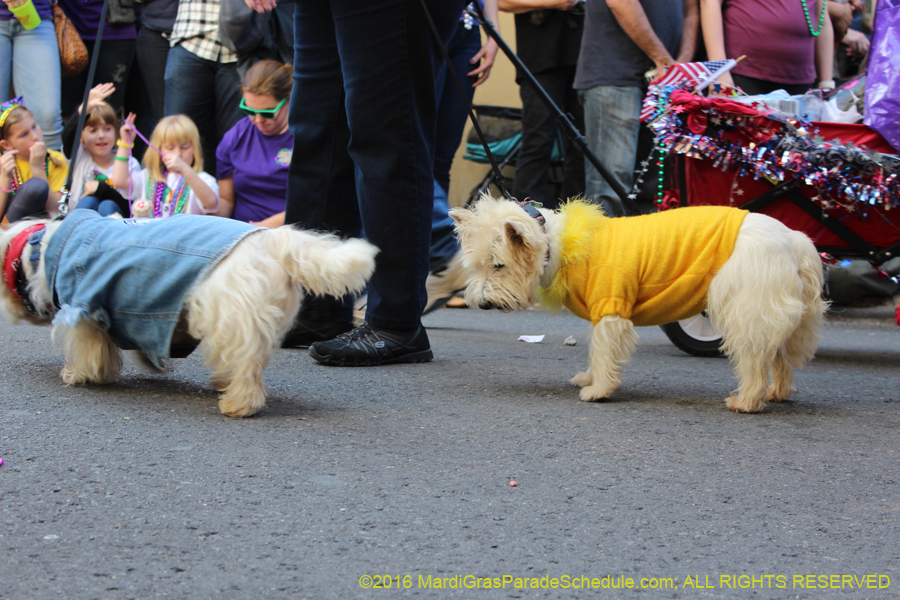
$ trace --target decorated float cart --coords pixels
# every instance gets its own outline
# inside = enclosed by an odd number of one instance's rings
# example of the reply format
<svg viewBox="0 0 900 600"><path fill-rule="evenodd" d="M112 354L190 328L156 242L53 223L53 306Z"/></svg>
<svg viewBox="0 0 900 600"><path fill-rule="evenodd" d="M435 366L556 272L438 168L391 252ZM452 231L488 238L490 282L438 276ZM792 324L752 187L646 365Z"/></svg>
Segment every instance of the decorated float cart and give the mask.
<svg viewBox="0 0 900 600"><path fill-rule="evenodd" d="M767 102L748 102L733 98L697 95L695 82L683 80L674 85L650 85L642 117L656 137L653 159L643 162L646 177L656 172L659 184L656 201L660 210L693 205L726 205L766 214L812 238L826 263L863 258L876 267L900 254L900 162L893 147L880 135L865 125L809 121L790 117ZM697 356L718 355L721 335L703 313L691 319L662 326L673 343L681 349Z"/></svg>

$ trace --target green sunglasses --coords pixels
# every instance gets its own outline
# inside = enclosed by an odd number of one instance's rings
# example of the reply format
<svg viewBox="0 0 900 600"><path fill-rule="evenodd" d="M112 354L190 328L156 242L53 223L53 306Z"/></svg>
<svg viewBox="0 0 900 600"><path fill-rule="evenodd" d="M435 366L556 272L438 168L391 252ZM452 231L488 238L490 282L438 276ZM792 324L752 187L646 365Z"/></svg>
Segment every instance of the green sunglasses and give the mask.
<svg viewBox="0 0 900 600"><path fill-rule="evenodd" d="M286 102L286 98L281 100L281 101L275 108L271 109L256 110L247 107L243 98L242 98L239 105L240 110L247 116L252 118L258 115L267 120L274 118L276 114Z"/></svg>

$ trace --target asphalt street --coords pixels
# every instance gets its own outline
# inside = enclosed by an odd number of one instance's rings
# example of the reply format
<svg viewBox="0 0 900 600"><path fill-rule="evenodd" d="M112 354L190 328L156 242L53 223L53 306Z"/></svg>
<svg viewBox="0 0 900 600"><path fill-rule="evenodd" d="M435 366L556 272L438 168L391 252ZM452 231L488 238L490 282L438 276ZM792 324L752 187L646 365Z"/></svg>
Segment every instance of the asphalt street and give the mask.
<svg viewBox="0 0 900 600"><path fill-rule="evenodd" d="M816 359L796 377L799 390L792 399L753 416L733 414L723 401L736 384L726 359L690 357L674 347L658 328L646 328L614 399L582 404L567 380L587 365L586 324L570 314L535 310L508 314L447 308L425 318L436 359L433 363L352 369L319 366L302 350L279 351L265 376L270 396L266 410L244 421L221 416L198 354L178 362L169 375L147 375L129 366L114 385L65 387L57 376L63 364L46 327L0 325L0 599L113 599L600 598L900 598L900 330L885 313L831 315ZM520 335L546 335L541 344L518 341Z"/></svg>

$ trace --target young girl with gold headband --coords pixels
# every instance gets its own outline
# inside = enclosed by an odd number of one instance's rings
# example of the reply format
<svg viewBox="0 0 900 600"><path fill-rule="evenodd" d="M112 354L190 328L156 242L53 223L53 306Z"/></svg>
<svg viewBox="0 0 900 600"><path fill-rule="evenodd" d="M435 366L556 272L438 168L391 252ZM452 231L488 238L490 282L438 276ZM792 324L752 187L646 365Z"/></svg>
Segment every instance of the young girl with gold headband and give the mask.
<svg viewBox="0 0 900 600"><path fill-rule="evenodd" d="M57 204L68 173L67 161L62 153L47 149L43 139L43 133L30 111L22 105L22 98L15 98L0 105L0 148L2 152L0 159L0 219L4 213L9 222L14 222L30 216L54 215L58 213Z"/></svg>
<svg viewBox="0 0 900 600"><path fill-rule="evenodd" d="M216 179L203 171L203 156L198 129L191 119L184 115L172 115L161 120L152 133L150 140L151 147L145 153L143 161L144 169L136 173L129 173L127 166L134 135L134 114L130 114L121 128L120 137L122 143L118 148L113 176L118 188L131 188L132 210L133 216L145 216L153 218L164 218L179 214L211 214L216 212L219 204L218 185ZM161 157L152 147L158 148L162 153Z"/></svg>

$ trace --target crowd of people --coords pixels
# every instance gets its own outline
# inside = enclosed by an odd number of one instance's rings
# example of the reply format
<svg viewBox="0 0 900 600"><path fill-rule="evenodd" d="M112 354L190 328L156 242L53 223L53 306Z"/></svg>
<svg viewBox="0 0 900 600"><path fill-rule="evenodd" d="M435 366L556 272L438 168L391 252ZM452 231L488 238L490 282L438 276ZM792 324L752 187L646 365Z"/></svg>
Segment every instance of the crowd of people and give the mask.
<svg viewBox="0 0 900 600"><path fill-rule="evenodd" d="M364 302L364 323L353 326L354 298L316 297L305 303L285 345L304 347L320 362L364 365L431 360L431 350L420 316L440 306L464 286L459 247L447 214L451 164L465 127L466 109L457 87L470 103L476 88L488 78L498 47L491 39L485 42L464 9L467 0L353 0L287 5L293 13L293 39L247 57L221 37L222 0L144 0L136 10L116 1L102 29L94 86L89 92L81 138L75 139L88 71L62 78L50 0L3 0L0 11L0 96L7 100L0 108L0 210L10 222L31 216L57 213L61 189L72 168L69 209L92 209L105 216L165 218L180 213L219 215L271 228L285 224L367 238L382 250ZM496 24L498 10L514 13L519 56L544 89L584 132L589 146L625 190L631 188L638 147L639 114L648 71L704 57L714 60L746 55L747 59L719 81L725 90L736 86L753 95L781 88L793 93L834 85L835 39L853 56L866 52L865 37L848 27L863 10L859 0L480 0L485 14ZM548 194L548 173L558 120L518 72L523 110L523 139L513 186L514 196L535 198L554 208L559 199ZM584 196L615 216L625 214L621 200L591 165L572 147L568 148L562 197ZM103 0L58 0L92 54L96 48ZM31 2L40 23L27 27L17 20L16 8ZM260 16L276 10L275 0L244 0ZM454 71L444 66L442 44Z"/></svg>

